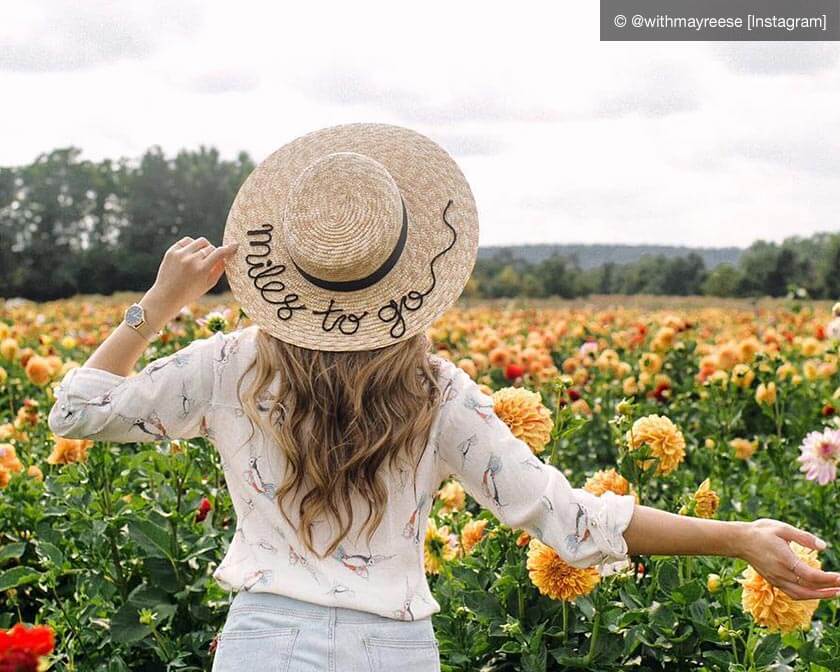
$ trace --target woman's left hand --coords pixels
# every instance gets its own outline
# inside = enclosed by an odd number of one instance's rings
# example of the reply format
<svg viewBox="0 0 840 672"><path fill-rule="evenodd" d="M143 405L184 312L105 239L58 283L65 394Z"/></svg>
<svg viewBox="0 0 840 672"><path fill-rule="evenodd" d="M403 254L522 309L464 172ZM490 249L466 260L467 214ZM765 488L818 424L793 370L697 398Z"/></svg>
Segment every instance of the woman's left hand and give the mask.
<svg viewBox="0 0 840 672"><path fill-rule="evenodd" d="M166 307L166 311L174 315L186 305L198 299L215 286L224 272L226 259L236 252L239 243L232 243L226 246L216 247L204 237L194 239L188 236L174 243L165 253L159 269L155 283L149 291L157 300Z"/></svg>

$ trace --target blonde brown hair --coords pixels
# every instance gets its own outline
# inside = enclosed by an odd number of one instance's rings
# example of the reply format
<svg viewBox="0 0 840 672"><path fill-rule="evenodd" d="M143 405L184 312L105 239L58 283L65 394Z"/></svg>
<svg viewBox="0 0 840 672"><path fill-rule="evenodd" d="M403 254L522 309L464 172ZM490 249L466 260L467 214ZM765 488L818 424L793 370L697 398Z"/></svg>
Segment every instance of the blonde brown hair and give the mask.
<svg viewBox="0 0 840 672"><path fill-rule="evenodd" d="M298 506L298 533L307 550L322 558L333 553L352 527L355 518L349 495L356 491L369 509L362 529L369 541L381 521L388 496L383 470L393 468L398 457L405 454L416 469L420 454L428 439L440 394L435 366L429 359L429 343L423 333L384 348L366 351L336 352L311 350L286 343L259 329L256 338L256 357L237 384L237 394L252 425L251 439L256 425L268 429L268 437L285 458L285 472L274 496L283 517L294 525L286 510L287 500L301 495ZM311 525L323 517L339 528L323 554L315 550ZM279 393L269 403L267 424L261 416L258 402L275 379L279 377ZM241 392L242 380L254 368L255 375L243 398Z"/></svg>

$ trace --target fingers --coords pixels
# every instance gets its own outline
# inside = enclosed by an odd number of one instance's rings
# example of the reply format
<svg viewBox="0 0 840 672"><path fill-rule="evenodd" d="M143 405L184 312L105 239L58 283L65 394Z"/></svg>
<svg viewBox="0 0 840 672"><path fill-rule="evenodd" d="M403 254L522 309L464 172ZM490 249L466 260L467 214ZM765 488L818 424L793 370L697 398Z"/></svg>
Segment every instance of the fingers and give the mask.
<svg viewBox="0 0 840 672"><path fill-rule="evenodd" d="M797 600L812 599L831 599L838 596L838 588L814 588L798 584L794 581L790 581L786 579L777 579L771 583L792 598Z"/></svg>
<svg viewBox="0 0 840 672"><path fill-rule="evenodd" d="M202 236L188 243L180 248L184 254L190 254L196 252L211 244L207 239L208 238Z"/></svg>
<svg viewBox="0 0 840 672"><path fill-rule="evenodd" d="M795 541L801 545L814 550L824 550L827 545L825 541L813 534L797 528L787 523L781 523L779 529L779 536L789 541Z"/></svg>
<svg viewBox="0 0 840 672"><path fill-rule="evenodd" d="M216 248L204 258L203 264L207 267L211 267L220 260L232 256L236 251L238 247L238 242L234 242L227 245Z"/></svg>
<svg viewBox="0 0 840 672"><path fill-rule="evenodd" d="M799 562L796 567L795 573L801 577L801 583L806 584L812 587L834 587L835 591L840 585L840 575L836 572L828 572L812 567L804 562Z"/></svg>

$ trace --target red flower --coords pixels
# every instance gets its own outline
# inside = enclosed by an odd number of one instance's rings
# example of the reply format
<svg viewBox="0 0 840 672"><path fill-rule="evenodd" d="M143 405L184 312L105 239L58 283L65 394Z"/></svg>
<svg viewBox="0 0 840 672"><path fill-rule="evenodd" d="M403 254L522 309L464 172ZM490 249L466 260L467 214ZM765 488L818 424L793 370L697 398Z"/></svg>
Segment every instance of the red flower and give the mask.
<svg viewBox="0 0 840 672"><path fill-rule="evenodd" d="M196 522L200 522L204 521L208 514L212 509L212 505L210 501L206 496L200 502L199 506L196 513Z"/></svg>
<svg viewBox="0 0 840 672"><path fill-rule="evenodd" d="M835 414L836 410L831 404L825 404L822 409L822 415L825 417L829 417Z"/></svg>
<svg viewBox="0 0 840 672"><path fill-rule="evenodd" d="M515 364L508 364L505 370L505 375L506 379L512 381L523 376L525 372L524 368L522 366Z"/></svg>
<svg viewBox="0 0 840 672"><path fill-rule="evenodd" d="M571 401L576 401L581 398L580 394L577 390L571 389L568 390L568 395Z"/></svg>
<svg viewBox="0 0 840 672"><path fill-rule="evenodd" d="M826 331L824 325L817 325L815 329L815 335L818 340L825 340L826 336Z"/></svg>
<svg viewBox="0 0 840 672"><path fill-rule="evenodd" d="M661 403L666 403L670 396L670 387L667 383L663 382L658 384L652 394L653 397L657 399Z"/></svg>
<svg viewBox="0 0 840 672"><path fill-rule="evenodd" d="M37 672L40 656L48 654L54 649L55 644L53 630L48 626L37 626L29 627L19 623L7 631L0 631L0 672Z"/></svg>

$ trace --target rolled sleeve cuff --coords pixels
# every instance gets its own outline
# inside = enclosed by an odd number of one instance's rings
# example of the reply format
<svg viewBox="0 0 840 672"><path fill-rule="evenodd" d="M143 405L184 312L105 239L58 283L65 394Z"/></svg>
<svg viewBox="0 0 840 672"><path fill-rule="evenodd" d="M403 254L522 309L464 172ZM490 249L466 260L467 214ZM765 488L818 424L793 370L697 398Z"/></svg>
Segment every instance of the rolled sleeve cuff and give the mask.
<svg viewBox="0 0 840 672"><path fill-rule="evenodd" d="M85 421L89 414L85 412L89 407L103 405L105 395L127 379L127 377L92 367L74 367L68 371L60 382L55 394L56 400L49 414L48 425L56 435L68 438L81 438L95 432L96 428L86 426L91 423Z"/></svg>
<svg viewBox="0 0 840 672"><path fill-rule="evenodd" d="M628 547L623 534L629 525L635 509L636 504L635 495L619 495L608 491L599 496L592 496L598 503L594 506L590 505L589 528L596 546L603 555L602 561L616 561L628 559Z"/></svg>

